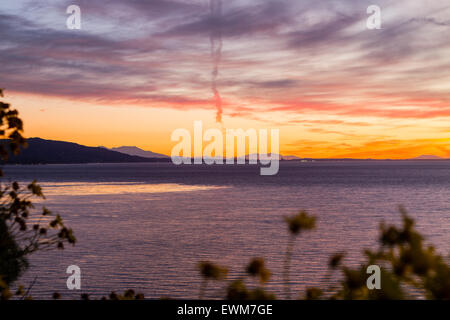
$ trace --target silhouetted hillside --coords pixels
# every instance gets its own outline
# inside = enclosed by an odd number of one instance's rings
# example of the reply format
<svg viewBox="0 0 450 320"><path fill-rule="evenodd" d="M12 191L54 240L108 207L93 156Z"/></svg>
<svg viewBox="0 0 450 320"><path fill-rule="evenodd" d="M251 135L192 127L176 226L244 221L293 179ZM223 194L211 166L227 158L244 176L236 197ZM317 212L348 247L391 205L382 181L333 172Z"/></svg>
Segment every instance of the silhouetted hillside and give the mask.
<svg viewBox="0 0 450 320"><path fill-rule="evenodd" d="M38 138L27 138L28 147L22 149L21 153L16 156L11 155L7 163L10 164L58 164L81 163L115 163L138 162L159 162L170 161L165 159L152 159L129 155L113 151L99 147L89 147L73 143L60 141L46 140ZM5 143L4 139L1 143Z"/></svg>

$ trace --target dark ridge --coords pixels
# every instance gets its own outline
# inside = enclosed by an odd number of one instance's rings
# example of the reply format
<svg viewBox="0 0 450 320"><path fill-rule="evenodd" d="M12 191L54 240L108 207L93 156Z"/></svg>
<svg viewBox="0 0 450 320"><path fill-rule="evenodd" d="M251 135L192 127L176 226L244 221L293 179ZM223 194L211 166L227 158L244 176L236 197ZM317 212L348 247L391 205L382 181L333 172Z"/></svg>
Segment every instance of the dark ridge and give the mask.
<svg viewBox="0 0 450 320"><path fill-rule="evenodd" d="M65 164L88 163L109 163L164 162L169 162L170 158L166 159L156 158L146 158L137 156L133 156L110 150L99 147L88 147L74 143L59 141L40 139L42 138L27 138L28 147L21 148L21 152L17 155L10 155L6 164ZM8 140L1 140L0 143L6 144Z"/></svg>

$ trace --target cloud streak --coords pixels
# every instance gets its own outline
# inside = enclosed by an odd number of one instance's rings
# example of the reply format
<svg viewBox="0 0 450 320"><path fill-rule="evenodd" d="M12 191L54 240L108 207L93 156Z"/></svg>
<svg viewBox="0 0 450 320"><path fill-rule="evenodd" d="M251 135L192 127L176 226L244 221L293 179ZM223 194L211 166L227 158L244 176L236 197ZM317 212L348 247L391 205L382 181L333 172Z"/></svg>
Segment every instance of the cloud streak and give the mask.
<svg viewBox="0 0 450 320"><path fill-rule="evenodd" d="M211 54L213 65L211 84L211 88L214 96L216 108L217 109L216 120L218 123L222 123L222 115L223 111L222 106L222 99L219 91L217 87L217 78L219 74L219 65L221 60L222 54L222 48L223 44L222 39L222 31L220 27L219 28L211 30L210 38L211 48ZM222 0L210 0L209 6L212 19L216 20L220 20L222 16Z"/></svg>

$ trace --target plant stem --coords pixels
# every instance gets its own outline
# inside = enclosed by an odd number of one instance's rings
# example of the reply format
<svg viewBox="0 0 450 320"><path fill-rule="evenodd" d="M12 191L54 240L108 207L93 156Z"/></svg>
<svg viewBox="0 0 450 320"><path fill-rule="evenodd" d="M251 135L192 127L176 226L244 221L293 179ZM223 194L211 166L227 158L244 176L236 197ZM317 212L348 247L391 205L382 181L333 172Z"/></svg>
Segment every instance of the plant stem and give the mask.
<svg viewBox="0 0 450 320"><path fill-rule="evenodd" d="M289 300L291 299L290 286L289 274L290 272L290 267L292 256L293 249L295 241L295 235L291 234L289 238L285 257L284 267L283 278L284 278L285 292L286 299Z"/></svg>
<svg viewBox="0 0 450 320"><path fill-rule="evenodd" d="M202 281L200 288L199 295L199 300L202 300L204 296L206 290L207 284L208 279L206 278L205 277Z"/></svg>

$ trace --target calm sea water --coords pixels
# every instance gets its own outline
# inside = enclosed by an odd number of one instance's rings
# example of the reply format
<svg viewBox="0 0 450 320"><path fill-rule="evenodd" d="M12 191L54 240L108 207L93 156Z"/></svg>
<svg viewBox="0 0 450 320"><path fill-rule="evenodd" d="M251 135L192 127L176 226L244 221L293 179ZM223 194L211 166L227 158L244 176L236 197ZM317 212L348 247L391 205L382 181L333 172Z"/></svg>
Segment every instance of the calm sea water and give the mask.
<svg viewBox="0 0 450 320"><path fill-rule="evenodd" d="M120 291L131 288L144 293L147 298L197 298L200 281L196 265L199 260L210 260L226 266L230 269L230 278L239 277L250 257L264 257L273 274L267 288L282 297L282 263L288 235L282 218L303 208L318 217L318 229L304 234L297 239L292 265L293 292L301 292L306 286L319 285L327 270L326 266L330 254L343 251L347 253L345 263L352 265L361 261L361 249L375 247L381 220L394 223L401 221L396 207L401 204L407 208L430 243L434 243L440 252L447 254L450 250L450 162L392 162L377 162L342 162L282 163L278 176L260 176L258 166L176 166L169 164L110 164L7 166L4 171L6 179L28 182L35 179L42 185L47 198L43 203L54 212L61 214L68 225L73 228L78 239L77 245L62 250L35 254L31 260L31 268L19 282L27 286L36 279L31 293L35 298L48 299L54 291L60 292L64 298L78 298L81 292L99 297L113 290ZM66 286L66 268L70 265L79 265L82 273L82 291L69 291ZM220 284L209 288L208 297L219 297L223 295Z"/></svg>

